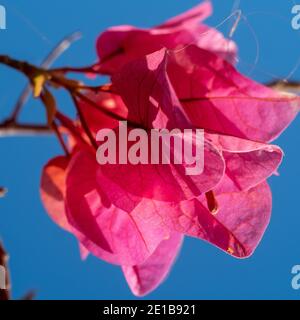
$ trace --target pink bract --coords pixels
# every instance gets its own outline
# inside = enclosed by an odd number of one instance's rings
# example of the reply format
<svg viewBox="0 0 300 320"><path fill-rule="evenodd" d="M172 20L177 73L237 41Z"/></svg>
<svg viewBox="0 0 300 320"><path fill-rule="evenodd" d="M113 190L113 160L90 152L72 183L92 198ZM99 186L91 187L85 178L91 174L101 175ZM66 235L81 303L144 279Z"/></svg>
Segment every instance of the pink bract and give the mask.
<svg viewBox="0 0 300 320"><path fill-rule="evenodd" d="M101 73L112 74L119 70L122 66L131 61L164 48L173 49L178 49L191 44L194 44L200 47L214 52L223 58L233 63L235 62L236 54L236 46L233 41L225 39L220 32L201 23L206 18L211 15L212 7L210 1L206 1L183 14L169 20L161 25L148 29L144 29L126 25L109 28L100 35L97 41L97 50L100 61L96 69Z"/></svg>

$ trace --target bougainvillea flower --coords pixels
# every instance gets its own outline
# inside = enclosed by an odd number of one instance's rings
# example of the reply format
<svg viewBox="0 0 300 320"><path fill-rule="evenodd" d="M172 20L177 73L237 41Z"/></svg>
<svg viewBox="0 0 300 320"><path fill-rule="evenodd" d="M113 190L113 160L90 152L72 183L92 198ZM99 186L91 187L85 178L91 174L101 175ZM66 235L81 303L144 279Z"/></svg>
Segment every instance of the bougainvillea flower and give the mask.
<svg viewBox="0 0 300 320"><path fill-rule="evenodd" d="M54 221L63 228L75 235L79 242L83 256L90 253L106 261L120 266L133 293L137 295L144 295L156 288L167 275L179 251L184 236L196 237L208 242L235 257L244 258L252 254L262 238L270 219L272 203L272 195L266 180L277 172L284 154L278 146L270 144L290 123L298 113L300 105L300 97L271 90L240 74L230 62L230 55L235 55L235 46L220 36L217 31L208 29L217 37L199 37L199 32L207 27L198 24L211 12L210 4L206 2L184 14L170 20L158 27L148 30L126 26L109 29L98 40L101 72L112 74L112 84L105 88L112 92L97 92L97 88L81 90L81 97L76 97L79 112L85 121L85 125L70 128L72 121L64 123L71 136L71 151L69 156L53 158L44 168L41 185L41 195L46 209ZM97 132L101 129L113 129L117 134L120 120L127 120L129 132L135 128L143 128L146 132L152 129L204 129L204 168L201 174L190 176L185 174L186 164L98 164L96 160ZM88 142L86 126L93 141ZM193 147L195 142L192 137L189 142Z"/></svg>
<svg viewBox="0 0 300 320"><path fill-rule="evenodd" d="M200 23L212 13L212 7L210 1L206 1L183 14L169 20L163 24L149 29L144 29L126 25L109 28L100 35L97 42L97 50L100 61L96 68L100 73L113 74L125 64L135 59L156 51L164 47L171 49L177 49L191 44L195 44L200 47L214 52L224 58L233 63L236 56L236 46L233 41L225 39L221 33L215 29Z"/></svg>

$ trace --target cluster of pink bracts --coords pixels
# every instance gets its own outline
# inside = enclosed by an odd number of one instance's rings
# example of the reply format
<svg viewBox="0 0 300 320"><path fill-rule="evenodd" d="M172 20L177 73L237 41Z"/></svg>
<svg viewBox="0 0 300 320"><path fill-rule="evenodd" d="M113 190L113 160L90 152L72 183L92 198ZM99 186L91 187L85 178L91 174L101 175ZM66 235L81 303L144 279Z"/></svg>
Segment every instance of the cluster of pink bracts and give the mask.
<svg viewBox="0 0 300 320"><path fill-rule="evenodd" d="M201 128L205 130L205 160L203 173L198 176L186 176L182 165L97 165L95 150L86 140L78 126L78 133L72 136L73 151L70 157L62 156L53 159L44 167L41 185L42 200L48 212L56 223L76 236L84 256L90 253L110 263L120 265L131 289L135 295L145 295L157 287L168 273L180 249L184 235L196 237L209 242L235 257L244 258L252 254L261 239L270 219L271 207L271 194L266 179L277 172L283 156L282 149L269 143L283 131L299 112L300 99L292 95L276 92L245 77L235 69L236 45L230 40L225 39L218 31L200 23L211 14L210 2L205 2L191 10L151 29L139 29L132 26L113 27L101 34L97 42L99 62L95 68L100 74L109 74L112 80L111 93L88 91L84 93L94 104L82 100L78 103L93 136L102 128L116 128L121 117L144 128ZM103 112L103 108L110 111L115 117Z"/></svg>

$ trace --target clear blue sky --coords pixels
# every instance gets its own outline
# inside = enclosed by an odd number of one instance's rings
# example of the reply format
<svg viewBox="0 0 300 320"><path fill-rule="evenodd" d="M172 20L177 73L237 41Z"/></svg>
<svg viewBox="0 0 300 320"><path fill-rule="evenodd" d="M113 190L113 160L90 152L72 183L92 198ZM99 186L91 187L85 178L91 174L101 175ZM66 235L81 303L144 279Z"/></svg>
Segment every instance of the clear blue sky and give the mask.
<svg viewBox="0 0 300 320"><path fill-rule="evenodd" d="M0 138L0 184L10 188L7 197L0 200L0 233L10 254L10 260L14 297L19 297L31 289L36 289L39 299L129 299L133 298L118 267L110 265L91 257L85 263L80 260L75 239L57 227L46 215L39 198L39 182L41 169L48 159L59 153L60 149L53 137L37 138ZM186 239L182 252L172 272L166 282L147 298L158 299L178 299L283 298L300 299L300 293L291 289L291 267L300 263L300 226L299 191L300 121L299 117L277 142L284 150L286 155L279 176L271 179L274 201L272 222L262 242L253 257L247 260L236 260L207 244L195 239ZM156 24L197 4L198 0L154 0L150 1L130 0L126 1L116 0L103 1L95 0L76 1L66 0L38 1L34 0L0 0L7 9L7 31L0 31L0 52L19 58L38 63L62 37L76 30L82 30L84 38L72 46L58 61L56 65L84 65L95 60L94 43L99 32L112 25L121 24L132 24L146 27ZM247 19L242 20L234 37L239 46L241 61L238 66L244 73L250 73L257 80L264 81L287 76L300 59L300 42L299 33L292 29L290 24L293 1L283 0L272 1L250 0L241 0L240 6ZM20 75L1 67L0 72L0 117L6 117L25 83ZM215 1L215 15L207 21L212 26L218 25L230 14L234 1L229 0L223 1ZM34 119L39 122L43 117L43 110L39 104L31 101L22 116L23 120ZM61 94L61 105L66 110L72 109L69 101ZM300 69L293 72L293 78L300 80ZM259 58L257 65L253 66L258 48ZM227 33L230 26L226 24L220 28Z"/></svg>

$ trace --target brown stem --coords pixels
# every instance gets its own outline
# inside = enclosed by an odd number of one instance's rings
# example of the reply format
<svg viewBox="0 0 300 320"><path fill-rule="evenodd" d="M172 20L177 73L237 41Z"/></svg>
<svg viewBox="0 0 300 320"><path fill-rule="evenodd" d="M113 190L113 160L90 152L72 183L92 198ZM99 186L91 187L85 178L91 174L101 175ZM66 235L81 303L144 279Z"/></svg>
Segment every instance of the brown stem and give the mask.
<svg viewBox="0 0 300 320"><path fill-rule="evenodd" d="M90 90L96 93L102 92L107 93L113 93L117 94L113 91L111 84L107 84L98 86L88 86L83 84L78 81L75 81L67 79L63 77L54 69L50 70L49 70L48 74L52 84L62 87L69 91L72 95L74 91L85 90Z"/></svg>
<svg viewBox="0 0 300 320"><path fill-rule="evenodd" d="M61 56L70 46L72 43L79 39L80 39L81 35L79 32L75 32L61 40L55 47L47 56L42 63L40 67L44 69L48 69L54 62L57 58ZM11 117L10 117L12 121L17 121L18 118L23 106L24 106L29 98L31 93L31 86L29 83L24 89L17 102L12 113Z"/></svg>
<svg viewBox="0 0 300 320"><path fill-rule="evenodd" d="M0 198L4 197L7 192L7 189L3 187L0 187Z"/></svg>
<svg viewBox="0 0 300 320"><path fill-rule="evenodd" d="M49 135L53 133L53 132L49 127L45 125L27 124L21 124L9 121L6 121L0 124L0 137L16 136L31 135Z"/></svg>
<svg viewBox="0 0 300 320"><path fill-rule="evenodd" d="M83 129L87 135L90 141L92 146L97 150L98 146L94 137L91 131L90 130L85 118L81 110L77 100L76 99L72 93L71 96L71 97L73 101L75 106L78 113L79 118L82 125Z"/></svg>
<svg viewBox="0 0 300 320"><path fill-rule="evenodd" d="M1 242L0 243L0 266L4 267L5 271L5 290L1 290L0 288L0 300L10 300L11 296L10 291L11 288L9 287L11 286L10 281L8 266L7 264L8 260L8 256Z"/></svg>
<svg viewBox="0 0 300 320"><path fill-rule="evenodd" d="M102 92L105 93L110 93L118 95L117 94L117 93L113 91L112 86L111 84L105 84L107 85L95 86L91 86L79 85L81 86L77 89L86 90L90 90L96 93Z"/></svg>
<svg viewBox="0 0 300 320"><path fill-rule="evenodd" d="M93 66L83 67L68 67L56 68L52 69L53 72L60 73L84 73L99 74L94 68L95 65L91 65Z"/></svg>
<svg viewBox="0 0 300 320"><path fill-rule="evenodd" d="M276 90L294 91L300 91L300 82L296 81L274 80L276 81L267 82L265 85Z"/></svg>
<svg viewBox="0 0 300 320"><path fill-rule="evenodd" d="M57 111L56 114L56 118L70 133L76 140L81 142L81 143L85 144L87 143L82 136L78 131L73 122L67 117L59 111Z"/></svg>
<svg viewBox="0 0 300 320"><path fill-rule="evenodd" d="M64 150L66 156L69 157L70 157L70 153L66 144L65 143L65 142L58 127L55 120L54 122L53 120L52 126L55 133L63 150Z"/></svg>
<svg viewBox="0 0 300 320"><path fill-rule="evenodd" d="M9 57L10 56L4 55L0 55L0 64L2 64L12 68L23 73L24 74L29 77L34 74L38 72L42 73L46 71L43 69L30 64L24 61L20 61Z"/></svg>

